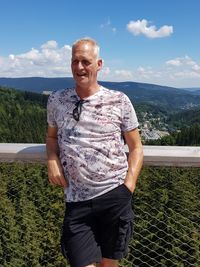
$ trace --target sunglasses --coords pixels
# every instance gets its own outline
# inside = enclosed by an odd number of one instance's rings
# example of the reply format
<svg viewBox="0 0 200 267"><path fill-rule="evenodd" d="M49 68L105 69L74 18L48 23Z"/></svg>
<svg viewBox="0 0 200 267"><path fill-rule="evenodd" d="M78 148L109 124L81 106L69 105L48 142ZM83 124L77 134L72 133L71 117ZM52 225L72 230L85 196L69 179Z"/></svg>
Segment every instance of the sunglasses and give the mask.
<svg viewBox="0 0 200 267"><path fill-rule="evenodd" d="M77 121L79 121L80 115L81 115L82 107L84 100L80 100L74 105L76 105L73 111L73 118Z"/></svg>

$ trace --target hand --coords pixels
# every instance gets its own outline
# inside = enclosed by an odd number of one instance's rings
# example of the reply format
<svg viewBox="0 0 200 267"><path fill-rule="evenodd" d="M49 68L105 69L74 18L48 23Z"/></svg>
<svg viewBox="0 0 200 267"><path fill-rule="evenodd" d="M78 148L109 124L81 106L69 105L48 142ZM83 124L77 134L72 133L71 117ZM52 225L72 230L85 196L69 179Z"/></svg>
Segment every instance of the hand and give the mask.
<svg viewBox="0 0 200 267"><path fill-rule="evenodd" d="M63 187L67 187L68 185L68 184L64 176L63 170L61 166L60 161L57 159L51 159L53 160L48 160L48 165L47 163L48 171L48 176L50 184L54 185L58 185Z"/></svg>
<svg viewBox="0 0 200 267"><path fill-rule="evenodd" d="M128 188L131 193L134 193L136 186L135 182L132 177L127 174L127 175L124 181L124 185Z"/></svg>

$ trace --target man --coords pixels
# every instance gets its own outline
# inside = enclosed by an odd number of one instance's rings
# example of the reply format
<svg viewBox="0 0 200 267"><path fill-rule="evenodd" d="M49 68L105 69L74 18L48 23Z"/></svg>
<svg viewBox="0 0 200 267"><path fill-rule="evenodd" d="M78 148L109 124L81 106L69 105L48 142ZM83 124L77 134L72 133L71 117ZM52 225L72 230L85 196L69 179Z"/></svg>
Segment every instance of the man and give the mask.
<svg viewBox="0 0 200 267"><path fill-rule="evenodd" d="M71 68L75 82L75 88L62 90L54 92L50 95L47 106L48 116L47 148L48 162L48 173L50 184L64 186L66 202L66 211L63 226L62 243L62 250L72 267L95 267L97 262L102 267L118 267L118 260L124 257L127 252L128 242L131 238L133 215L131 204L132 195L135 189L137 178L142 167L143 157L142 145L138 131L138 121L133 107L127 96L121 92L110 90L99 85L97 81L97 73L102 67L102 61L99 57L99 47L93 39L85 38L74 43L72 50ZM124 151L123 136L128 146L129 150L128 162Z"/></svg>

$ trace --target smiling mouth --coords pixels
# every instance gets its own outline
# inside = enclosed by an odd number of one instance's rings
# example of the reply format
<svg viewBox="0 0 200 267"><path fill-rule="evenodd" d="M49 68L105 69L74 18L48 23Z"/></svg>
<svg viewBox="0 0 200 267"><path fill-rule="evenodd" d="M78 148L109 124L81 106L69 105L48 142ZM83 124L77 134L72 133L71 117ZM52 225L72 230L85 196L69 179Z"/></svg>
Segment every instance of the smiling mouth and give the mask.
<svg viewBox="0 0 200 267"><path fill-rule="evenodd" d="M85 73L81 74L77 73L77 76L80 77L85 77L87 75Z"/></svg>

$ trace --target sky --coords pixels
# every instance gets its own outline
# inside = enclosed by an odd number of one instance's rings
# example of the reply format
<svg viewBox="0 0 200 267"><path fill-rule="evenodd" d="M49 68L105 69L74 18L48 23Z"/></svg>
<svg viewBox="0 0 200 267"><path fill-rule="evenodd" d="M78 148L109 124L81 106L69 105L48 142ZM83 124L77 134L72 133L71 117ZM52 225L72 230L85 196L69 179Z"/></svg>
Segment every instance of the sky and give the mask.
<svg viewBox="0 0 200 267"><path fill-rule="evenodd" d="M103 0L99 1L89 0L0 0L0 77L72 77L70 65L72 44L78 39L84 37L90 37L96 40L100 47L100 55L104 62L103 68L99 73L98 79L102 81L129 81L149 83L182 88L200 87L200 0Z"/></svg>

